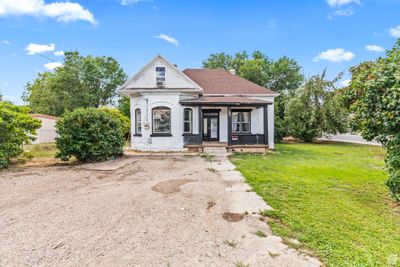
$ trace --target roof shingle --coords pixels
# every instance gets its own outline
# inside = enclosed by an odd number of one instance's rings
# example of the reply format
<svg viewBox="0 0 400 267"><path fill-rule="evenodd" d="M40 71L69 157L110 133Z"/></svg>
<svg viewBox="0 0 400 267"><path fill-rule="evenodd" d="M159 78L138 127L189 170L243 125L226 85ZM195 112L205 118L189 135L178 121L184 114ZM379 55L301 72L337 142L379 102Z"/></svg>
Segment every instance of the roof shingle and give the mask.
<svg viewBox="0 0 400 267"><path fill-rule="evenodd" d="M182 72L186 75L196 83L203 89L203 94L236 94L240 95L255 94L263 94L267 95L276 93L271 90L261 86L235 75L234 75L227 71L222 69L187 69Z"/></svg>

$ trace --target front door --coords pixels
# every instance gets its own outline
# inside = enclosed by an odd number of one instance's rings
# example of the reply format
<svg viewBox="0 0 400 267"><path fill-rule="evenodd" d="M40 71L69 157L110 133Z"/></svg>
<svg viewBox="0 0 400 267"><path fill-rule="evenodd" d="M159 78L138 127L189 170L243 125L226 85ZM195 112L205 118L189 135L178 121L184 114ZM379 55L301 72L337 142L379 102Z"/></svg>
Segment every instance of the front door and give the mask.
<svg viewBox="0 0 400 267"><path fill-rule="evenodd" d="M207 112L203 113L203 141L219 141L219 113L217 112Z"/></svg>

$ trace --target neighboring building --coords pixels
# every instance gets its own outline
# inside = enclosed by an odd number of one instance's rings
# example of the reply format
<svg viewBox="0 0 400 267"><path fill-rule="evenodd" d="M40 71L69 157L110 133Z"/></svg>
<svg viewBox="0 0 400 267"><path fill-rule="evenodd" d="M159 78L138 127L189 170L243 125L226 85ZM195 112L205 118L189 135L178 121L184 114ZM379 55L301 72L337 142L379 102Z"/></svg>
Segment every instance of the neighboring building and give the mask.
<svg viewBox="0 0 400 267"><path fill-rule="evenodd" d="M57 117L41 114L30 114L31 116L41 120L41 126L37 131L37 136L36 140L32 142L32 144L36 144L47 143L55 142L55 138L57 137L55 126L56 123L58 119Z"/></svg>
<svg viewBox="0 0 400 267"><path fill-rule="evenodd" d="M230 148L245 147L264 147L274 149L274 99L278 94L268 89L237 76L233 73L220 69L187 69L181 72L163 57L158 55L146 65L134 76L120 88L120 94L130 97L131 121L132 136L131 147L138 150L165 151L171 150L178 151L213 143L217 142Z"/></svg>

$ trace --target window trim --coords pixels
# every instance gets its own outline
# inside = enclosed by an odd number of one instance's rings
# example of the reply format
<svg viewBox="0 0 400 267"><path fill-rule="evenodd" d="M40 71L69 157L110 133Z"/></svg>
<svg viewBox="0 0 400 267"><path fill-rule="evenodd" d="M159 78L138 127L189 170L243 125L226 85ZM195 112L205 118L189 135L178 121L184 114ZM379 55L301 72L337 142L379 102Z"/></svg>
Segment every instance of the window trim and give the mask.
<svg viewBox="0 0 400 267"><path fill-rule="evenodd" d="M142 121L141 110L140 108L136 108L135 111L135 122L134 120L135 124L135 132L134 136L142 136ZM140 133L138 130L138 119L140 119ZM140 115L138 117L138 113L139 111Z"/></svg>
<svg viewBox="0 0 400 267"><path fill-rule="evenodd" d="M193 132L193 109L191 108L184 108L183 115L183 133L186 134L192 134ZM190 131L185 131L185 123L189 123L190 125ZM185 120L185 112L188 111L189 111L189 121Z"/></svg>
<svg viewBox="0 0 400 267"><path fill-rule="evenodd" d="M171 132L172 128L172 117L171 119L172 113L171 108L170 108L166 106L158 106L152 108L152 132L151 136L154 137L165 137L172 136ZM155 127L154 118L154 111L157 110L169 110L170 114L169 121L169 132L162 133L154 132L154 125Z"/></svg>
<svg viewBox="0 0 400 267"><path fill-rule="evenodd" d="M158 88L165 88L166 84L167 68L164 66L155 66L155 70L154 68L155 74L155 86ZM157 68L164 68L164 84L162 85L158 85L158 82L157 79L162 76L159 76L157 75L158 71L157 73Z"/></svg>
<svg viewBox="0 0 400 267"><path fill-rule="evenodd" d="M252 110L247 109L239 110L241 109L236 109L231 111L232 113L232 123L231 121L232 127L232 134L236 135L240 135L241 134L246 135L251 134L251 116ZM234 122L233 119L233 113L247 113L249 114L248 119L249 117L249 121L247 122L241 121L243 122L237 121L239 122ZM249 125L249 130L245 132L244 133L243 128L241 125L241 130L237 132L235 131L234 130L234 124L238 124L243 125L244 123L248 123Z"/></svg>

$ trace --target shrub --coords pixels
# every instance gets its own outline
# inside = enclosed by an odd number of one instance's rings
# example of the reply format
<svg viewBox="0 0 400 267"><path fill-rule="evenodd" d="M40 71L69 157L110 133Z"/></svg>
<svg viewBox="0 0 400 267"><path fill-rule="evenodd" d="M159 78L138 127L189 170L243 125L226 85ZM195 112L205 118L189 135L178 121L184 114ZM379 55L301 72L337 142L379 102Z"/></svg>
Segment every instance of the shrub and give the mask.
<svg viewBox="0 0 400 267"><path fill-rule="evenodd" d="M118 120L121 123L123 132L125 137L129 137L130 129L130 118L125 116L121 111L115 108L103 107L102 106L101 110L105 111L110 114L113 118Z"/></svg>
<svg viewBox="0 0 400 267"><path fill-rule="evenodd" d="M56 126L57 132L59 136L56 140L56 145L59 150L56 156L62 160L67 161L73 156L80 162L92 162L106 160L110 157L115 156L123 155L123 144L124 144L122 127L120 122L107 112L101 109L89 108L81 108L65 114L57 123Z"/></svg>
<svg viewBox="0 0 400 267"><path fill-rule="evenodd" d="M16 106L8 102L0 102L0 168L4 168L8 166L10 162L10 158L17 157L23 153L22 145L35 139L36 131L41 125L41 121L30 116L29 115L29 108L25 107Z"/></svg>

